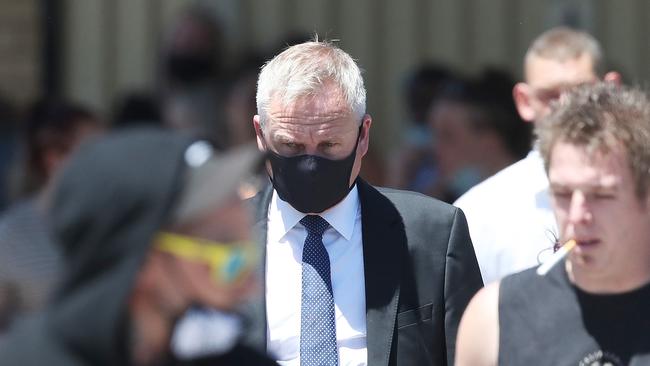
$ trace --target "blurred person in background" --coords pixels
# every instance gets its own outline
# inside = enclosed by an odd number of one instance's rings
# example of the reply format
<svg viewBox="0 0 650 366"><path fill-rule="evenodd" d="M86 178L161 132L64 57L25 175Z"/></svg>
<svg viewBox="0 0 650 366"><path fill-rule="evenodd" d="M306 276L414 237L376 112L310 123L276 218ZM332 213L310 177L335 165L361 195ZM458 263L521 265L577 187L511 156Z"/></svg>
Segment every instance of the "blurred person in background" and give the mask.
<svg viewBox="0 0 650 366"><path fill-rule="evenodd" d="M121 132L83 147L71 161L58 181L50 206L53 235L63 254L66 271L52 301L43 312L15 324L8 335L0 341L0 361L13 365L266 365L272 362L237 343L244 326L233 310L256 289L251 274L258 264L255 246L251 244L250 221L247 211L237 192L239 184L260 160L260 153L251 145L226 153L216 153L208 143L167 131L147 129ZM213 309L214 315L221 320L209 337L187 341L181 328L186 318L180 319L188 310L198 306Z"/></svg>
<svg viewBox="0 0 650 366"><path fill-rule="evenodd" d="M463 317L458 335L457 366L519 365L574 365L599 366L650 365L650 355L650 209L650 100L643 92L609 83L600 83L593 85L584 85L565 94L553 112L537 123L536 132L539 138L539 148L550 183L553 208L560 232L559 241L572 248L566 257L541 276L532 269L508 276L486 287L475 296Z"/></svg>
<svg viewBox="0 0 650 366"><path fill-rule="evenodd" d="M166 92L163 97L162 112L162 122L164 127L174 130L183 134L205 138L216 145L224 147L229 146L229 137L228 126L224 118L225 114L223 102L222 91L218 91L210 87L179 91L177 90Z"/></svg>
<svg viewBox="0 0 650 366"><path fill-rule="evenodd" d="M62 166L70 155L80 143L105 131L105 125L95 114L85 107L71 102L46 99L35 103L27 112L24 122L23 134L24 148L24 177L17 189L19 196L35 194L46 188L54 175Z"/></svg>
<svg viewBox="0 0 650 366"><path fill-rule="evenodd" d="M161 79L162 120L164 125L195 136L205 138L222 147L230 146L228 126L225 117L225 61L229 59L221 25L218 20L211 16L212 12L197 5L191 5L176 20L166 37L162 52Z"/></svg>
<svg viewBox="0 0 650 366"><path fill-rule="evenodd" d="M523 121L517 110L517 106L512 96L512 91L517 81L508 73L500 69L486 68L481 74L477 81L482 94L488 102L488 109L493 112L499 121L497 125L502 136L512 154L514 155L517 161L527 156L532 146L534 124Z"/></svg>
<svg viewBox="0 0 650 366"><path fill-rule="evenodd" d="M143 92L133 92L125 95L119 99L114 111L113 120L111 127L114 129L149 126L161 126L160 106L158 100L153 96Z"/></svg>
<svg viewBox="0 0 650 366"><path fill-rule="evenodd" d="M7 209L0 217L0 333L15 316L41 308L60 276L60 257L49 235L48 220L44 207L49 198L55 177L71 155L80 144L103 132L105 126L92 112L81 106L65 102L44 100L35 104L28 113L23 125L23 134L24 154L21 158L23 164L20 168L23 175L21 190L24 196Z"/></svg>
<svg viewBox="0 0 650 366"><path fill-rule="evenodd" d="M10 190L12 163L15 158L17 147L17 114L13 105L0 94L0 212L4 210L6 206L10 203Z"/></svg>
<svg viewBox="0 0 650 366"><path fill-rule="evenodd" d="M260 69L264 63L264 59L261 55L249 54L242 61L240 66L233 72L228 84L227 94L225 103L226 117L228 127L230 143L235 146L255 141L255 131L250 122L250 116L255 114L256 110L256 102L255 98L257 78Z"/></svg>
<svg viewBox="0 0 650 366"><path fill-rule="evenodd" d="M403 91L408 120L405 126L400 146L390 162L390 174L388 174L386 186L424 193L428 190L438 174L432 151L432 133L428 121L428 112L440 90L442 84L453 77L450 71L443 67L426 63L417 67L407 76Z"/></svg>
<svg viewBox="0 0 650 366"><path fill-rule="evenodd" d="M436 99L431 106L428 120L433 135L432 150L437 167L437 174L425 193L450 203L479 182L521 158L525 155L520 147L522 142L530 144L530 131L521 129L523 125L518 117L510 96L510 91L514 82L510 84L507 75L493 71L487 71L480 79L474 80L457 78L449 81L443 85Z"/></svg>
<svg viewBox="0 0 650 366"><path fill-rule="evenodd" d="M212 16L212 12L197 5L186 7L172 25L163 50L162 80L166 88L177 89L189 88L197 85L209 83L223 78L225 47L225 42L223 36L223 31L219 22Z"/></svg>
<svg viewBox="0 0 650 366"><path fill-rule="evenodd" d="M538 150L534 147L525 158L506 168L474 187L458 199L454 204L463 210L467 216L470 232L485 284L499 279L506 275L534 266L544 259L544 253L551 253L558 232L550 205L549 184L543 168L543 162ZM584 32L562 27L546 31L535 39L526 53L524 64L524 82L517 83L513 89L514 100L519 114L524 121L535 123L550 112L549 104L560 97L563 92L579 84L595 82L599 79L615 82L620 81L620 75L615 72L605 73L603 55L600 45L592 36Z"/></svg>

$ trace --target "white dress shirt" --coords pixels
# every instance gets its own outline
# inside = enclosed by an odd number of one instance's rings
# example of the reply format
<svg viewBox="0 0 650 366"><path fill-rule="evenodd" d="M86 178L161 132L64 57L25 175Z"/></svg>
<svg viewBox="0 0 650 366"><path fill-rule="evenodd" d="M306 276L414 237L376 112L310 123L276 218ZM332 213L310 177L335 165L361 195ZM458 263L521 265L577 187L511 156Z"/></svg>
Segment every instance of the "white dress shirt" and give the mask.
<svg viewBox="0 0 650 366"><path fill-rule="evenodd" d="M501 171L474 187L458 199L454 204L463 210L467 218L470 234L483 279L485 284L498 280L507 275L535 266L545 259L548 254L552 253L554 238L558 233L555 219L552 211L549 192L549 184L541 156L537 150L533 150L525 158Z"/></svg>
<svg viewBox="0 0 650 366"><path fill-rule="evenodd" d="M307 233L304 227L299 222L305 215L280 198L274 190L268 213L266 276L267 346L269 354L274 356L280 365L300 365L301 286L302 282L302 252ZM358 193L356 185L340 203L320 214L330 225L323 235L323 243L330 257L332 286L334 295L336 334L339 357L339 365L367 365L365 289L360 206Z"/></svg>

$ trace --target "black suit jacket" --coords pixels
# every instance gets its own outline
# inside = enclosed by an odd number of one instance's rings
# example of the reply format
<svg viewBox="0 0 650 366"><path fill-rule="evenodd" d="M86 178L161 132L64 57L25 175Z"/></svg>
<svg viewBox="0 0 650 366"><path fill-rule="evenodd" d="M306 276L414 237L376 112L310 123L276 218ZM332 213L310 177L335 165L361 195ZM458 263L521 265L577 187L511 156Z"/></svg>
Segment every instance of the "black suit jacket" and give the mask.
<svg viewBox="0 0 650 366"><path fill-rule="evenodd" d="M368 364L372 366L399 365L453 365L457 328L464 309L471 298L483 285L464 215L459 209L418 193L387 189L376 189L358 178L357 183L361 208L365 285ZM266 314L264 298L260 297L246 309L252 324L246 340L249 344L264 350L266 346ZM251 200L256 214L256 228L262 248L266 245L267 217L272 191L270 185ZM264 269L259 278L264 284Z"/></svg>

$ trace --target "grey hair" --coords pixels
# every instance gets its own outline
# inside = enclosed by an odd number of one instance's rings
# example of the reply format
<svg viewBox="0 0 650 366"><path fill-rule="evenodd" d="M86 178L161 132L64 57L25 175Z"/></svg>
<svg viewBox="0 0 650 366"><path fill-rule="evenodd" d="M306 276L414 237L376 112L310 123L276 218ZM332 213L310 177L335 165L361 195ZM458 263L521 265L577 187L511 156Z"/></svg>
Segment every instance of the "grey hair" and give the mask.
<svg viewBox="0 0 650 366"><path fill-rule="evenodd" d="M271 98L279 98L284 105L292 104L299 98L316 94L322 88L325 83L332 82L337 86L342 93L350 111L361 120L366 110L366 92L361 71L351 56L330 42L315 40L292 46L288 48L265 64L262 68L258 78L256 99L258 115L260 116L260 125L264 130L268 117L268 109Z"/></svg>

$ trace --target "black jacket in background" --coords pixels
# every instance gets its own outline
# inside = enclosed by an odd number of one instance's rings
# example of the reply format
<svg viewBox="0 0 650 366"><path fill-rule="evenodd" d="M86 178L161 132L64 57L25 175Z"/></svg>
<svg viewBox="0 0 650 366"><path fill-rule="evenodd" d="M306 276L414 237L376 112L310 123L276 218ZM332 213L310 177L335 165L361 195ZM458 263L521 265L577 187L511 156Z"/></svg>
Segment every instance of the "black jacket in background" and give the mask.
<svg viewBox="0 0 650 366"><path fill-rule="evenodd" d="M0 365L28 366L33 365L71 366L80 365L130 365L129 340L130 336L127 303L137 275L156 231L165 225L182 187L185 170L183 155L186 148L194 140L158 130L149 129L116 134L81 148L69 164L58 184L51 206L51 220L55 236L64 254L66 267L61 284L48 308L42 313L20 324L4 339L0 340ZM169 359L164 365L263 365L271 362L237 346L229 355L187 363L180 363Z"/></svg>

